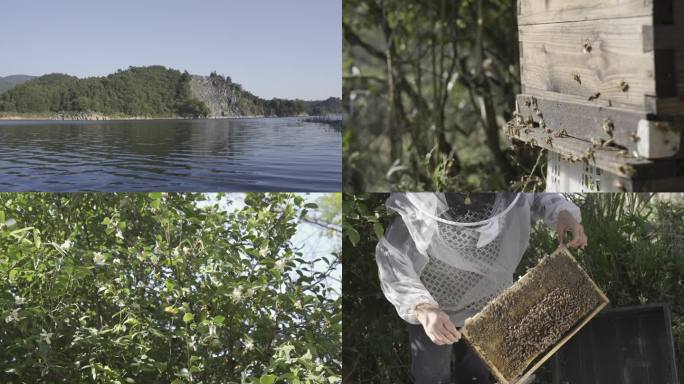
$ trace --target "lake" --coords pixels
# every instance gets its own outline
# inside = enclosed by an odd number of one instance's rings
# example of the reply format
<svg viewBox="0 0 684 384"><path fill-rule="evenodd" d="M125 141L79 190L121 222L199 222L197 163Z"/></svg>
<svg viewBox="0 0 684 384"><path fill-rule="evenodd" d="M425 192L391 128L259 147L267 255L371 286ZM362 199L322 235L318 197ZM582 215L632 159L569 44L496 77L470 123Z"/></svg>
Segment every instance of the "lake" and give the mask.
<svg viewBox="0 0 684 384"><path fill-rule="evenodd" d="M0 191L279 191L341 191L341 131L326 124L304 122L302 118L245 118L240 119L104 121L0 121Z"/></svg>

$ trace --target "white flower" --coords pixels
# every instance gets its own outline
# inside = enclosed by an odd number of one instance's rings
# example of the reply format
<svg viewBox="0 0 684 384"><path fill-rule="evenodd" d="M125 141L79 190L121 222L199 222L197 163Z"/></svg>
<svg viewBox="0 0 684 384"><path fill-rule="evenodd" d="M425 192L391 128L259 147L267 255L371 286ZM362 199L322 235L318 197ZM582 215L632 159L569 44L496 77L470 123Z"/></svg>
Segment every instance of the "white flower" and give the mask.
<svg viewBox="0 0 684 384"><path fill-rule="evenodd" d="M212 337L216 337L216 325L214 324L209 324L209 336Z"/></svg>
<svg viewBox="0 0 684 384"><path fill-rule="evenodd" d="M245 350L248 351L252 351L254 348L254 344L252 339L248 338L244 343Z"/></svg>
<svg viewBox="0 0 684 384"><path fill-rule="evenodd" d="M95 252L93 258L93 260L96 265L101 266L105 265L105 259L104 255L100 252Z"/></svg>
<svg viewBox="0 0 684 384"><path fill-rule="evenodd" d="M276 269L283 273L284 270L286 261L284 259L280 259L276 261L275 264Z"/></svg>
<svg viewBox="0 0 684 384"><path fill-rule="evenodd" d="M119 258L115 258L112 260L114 264L121 264L121 260Z"/></svg>
<svg viewBox="0 0 684 384"><path fill-rule="evenodd" d="M245 297L249 298L253 296L256 292L256 289L254 288L250 288L246 291L245 296Z"/></svg>
<svg viewBox="0 0 684 384"><path fill-rule="evenodd" d="M72 244L72 242L68 239L64 241L60 246L63 250L69 250L71 248Z"/></svg>
<svg viewBox="0 0 684 384"><path fill-rule="evenodd" d="M49 333L42 329L42 331L40 335L41 339L47 344L49 345L51 344L51 340L50 340L53 334L54 333Z"/></svg>
<svg viewBox="0 0 684 384"><path fill-rule="evenodd" d="M231 297L234 303L239 303L242 299L243 297L242 286L237 286L239 287L234 288L231 294Z"/></svg>
<svg viewBox="0 0 684 384"><path fill-rule="evenodd" d="M268 247L262 247L259 252L259 254L263 257L269 256L268 255L269 251Z"/></svg>
<svg viewBox="0 0 684 384"><path fill-rule="evenodd" d="M121 230L117 228L116 237L122 240L124 240L124 238Z"/></svg>
<svg viewBox="0 0 684 384"><path fill-rule="evenodd" d="M9 323L13 321L17 321L21 320L21 319L18 314L19 310L20 309L15 309L5 318L6 323Z"/></svg>
<svg viewBox="0 0 684 384"><path fill-rule="evenodd" d="M20 296L15 296L15 304L18 305L22 305L26 303L26 299Z"/></svg>

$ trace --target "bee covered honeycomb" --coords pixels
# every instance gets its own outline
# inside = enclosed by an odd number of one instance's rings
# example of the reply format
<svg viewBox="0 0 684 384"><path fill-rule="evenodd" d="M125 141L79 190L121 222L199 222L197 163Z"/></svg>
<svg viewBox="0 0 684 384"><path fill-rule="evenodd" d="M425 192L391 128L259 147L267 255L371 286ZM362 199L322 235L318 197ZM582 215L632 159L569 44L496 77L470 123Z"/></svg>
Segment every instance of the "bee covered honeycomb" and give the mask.
<svg viewBox="0 0 684 384"><path fill-rule="evenodd" d="M500 381L513 382L523 374L528 366L543 353L556 344L582 320L600 306L608 301L568 252L563 248L551 255L547 256L535 267L531 269L512 286L503 292L476 315L466 320L463 332L467 340L490 367Z"/></svg>

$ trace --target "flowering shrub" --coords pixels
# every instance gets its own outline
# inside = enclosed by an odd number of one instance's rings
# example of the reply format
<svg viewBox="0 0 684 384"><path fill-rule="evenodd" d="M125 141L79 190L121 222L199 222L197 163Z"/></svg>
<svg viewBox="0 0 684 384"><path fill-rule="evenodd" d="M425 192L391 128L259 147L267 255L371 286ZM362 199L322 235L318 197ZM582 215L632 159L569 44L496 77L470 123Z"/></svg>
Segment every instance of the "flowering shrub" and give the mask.
<svg viewBox="0 0 684 384"><path fill-rule="evenodd" d="M339 381L339 354L341 333L340 302L327 277L338 267L338 256L313 258L295 249L292 240L308 211L317 208L299 196L288 194L247 194L240 208L225 208L225 195L210 199L202 194L0 194L0 383L147 383L330 383ZM324 263L328 268L313 267Z"/></svg>

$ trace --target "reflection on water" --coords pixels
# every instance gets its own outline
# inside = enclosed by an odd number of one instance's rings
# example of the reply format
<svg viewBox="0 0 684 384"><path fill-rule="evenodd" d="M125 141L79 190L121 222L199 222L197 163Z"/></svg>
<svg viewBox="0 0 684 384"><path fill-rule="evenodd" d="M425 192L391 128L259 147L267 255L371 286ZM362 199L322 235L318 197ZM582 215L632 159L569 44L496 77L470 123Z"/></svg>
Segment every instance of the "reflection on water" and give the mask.
<svg viewBox="0 0 684 384"><path fill-rule="evenodd" d="M263 119L67 122L0 122L0 191L266 191L339 191L341 187L341 132L325 124L305 122L298 118L269 118Z"/></svg>

